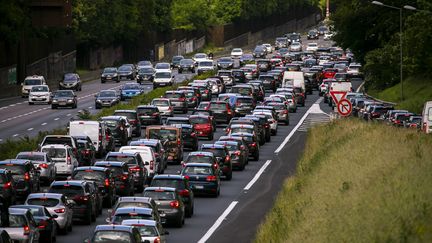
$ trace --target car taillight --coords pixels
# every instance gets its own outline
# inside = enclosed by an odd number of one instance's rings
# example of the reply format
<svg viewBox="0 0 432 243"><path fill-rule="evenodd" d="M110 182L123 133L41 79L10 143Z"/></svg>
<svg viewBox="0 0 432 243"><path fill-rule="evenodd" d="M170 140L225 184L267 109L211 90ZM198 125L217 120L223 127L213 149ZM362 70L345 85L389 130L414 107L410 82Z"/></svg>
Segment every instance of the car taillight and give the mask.
<svg viewBox="0 0 432 243"><path fill-rule="evenodd" d="M136 166L131 168L130 167L130 171L134 172L138 172L142 169L138 166Z"/></svg>
<svg viewBox="0 0 432 243"><path fill-rule="evenodd" d="M171 207L174 208L179 208L180 204L179 201L175 200L176 201L171 201L170 204Z"/></svg>
<svg viewBox="0 0 432 243"><path fill-rule="evenodd" d="M191 99L192 101L196 101L198 99L196 97L192 97Z"/></svg>
<svg viewBox="0 0 432 243"><path fill-rule="evenodd" d="M161 241L160 242L160 237L157 237L155 238L153 243L160 243Z"/></svg>
<svg viewBox="0 0 432 243"><path fill-rule="evenodd" d="M416 128L417 126L417 124L410 124L411 129L412 128Z"/></svg>
<svg viewBox="0 0 432 243"><path fill-rule="evenodd" d="M207 90L203 91L207 94L209 93L209 90Z"/></svg>
<svg viewBox="0 0 432 243"><path fill-rule="evenodd" d="M100 133L99 135L99 141L103 140L102 139L102 135Z"/></svg>
<svg viewBox="0 0 432 243"><path fill-rule="evenodd" d="M240 156L241 154L241 152L239 151L237 151L233 153L237 156Z"/></svg>
<svg viewBox="0 0 432 243"><path fill-rule="evenodd" d="M57 213L65 213L65 208L58 208L60 209L55 209L54 212Z"/></svg>
<svg viewBox="0 0 432 243"><path fill-rule="evenodd" d="M49 168L48 167L48 164L44 163L43 163L38 166L45 169Z"/></svg>
<svg viewBox="0 0 432 243"><path fill-rule="evenodd" d="M177 141L177 145L179 145L180 147L181 143L180 139L179 138Z"/></svg>
<svg viewBox="0 0 432 243"><path fill-rule="evenodd" d="M69 155L67 158L67 164L70 164L68 165L72 164L71 161L71 157Z"/></svg>
<svg viewBox="0 0 432 243"><path fill-rule="evenodd" d="M232 113L232 112L229 108L227 111L227 114L231 115Z"/></svg>
<svg viewBox="0 0 432 243"><path fill-rule="evenodd" d="M3 187L4 189L8 189L11 188L12 184L11 186L11 182L6 182L8 183L5 183Z"/></svg>
<svg viewBox="0 0 432 243"><path fill-rule="evenodd" d="M152 159L150 162L150 170L153 170L154 168L154 162Z"/></svg>
<svg viewBox="0 0 432 243"><path fill-rule="evenodd" d="M218 169L219 165L216 163L214 164L213 165L214 169Z"/></svg>
<svg viewBox="0 0 432 243"><path fill-rule="evenodd" d="M183 101L187 100L183 97L178 99L183 102Z"/></svg>
<svg viewBox="0 0 432 243"><path fill-rule="evenodd" d="M283 110L282 114L283 113L284 114L288 114L288 110Z"/></svg>
<svg viewBox="0 0 432 243"><path fill-rule="evenodd" d="M191 179L190 178L190 177L186 175L186 176L183 177L187 180Z"/></svg>
<svg viewBox="0 0 432 243"><path fill-rule="evenodd" d="M181 191L180 190L179 195L180 195L184 197L188 197L190 194L189 190L185 189Z"/></svg>
<svg viewBox="0 0 432 243"><path fill-rule="evenodd" d="M105 135L106 142L107 141L111 140L110 139L110 136L109 135Z"/></svg>
<svg viewBox="0 0 432 243"><path fill-rule="evenodd" d="M229 155L228 154L225 158L225 162L229 162L231 159Z"/></svg>
<svg viewBox="0 0 432 243"><path fill-rule="evenodd" d="M74 197L73 200L78 203L84 203L88 201L89 200L88 196L80 196L78 195Z"/></svg>
<svg viewBox="0 0 432 243"><path fill-rule="evenodd" d="M191 137L195 137L196 135L195 131L194 133L193 131L191 134Z"/></svg>
<svg viewBox="0 0 432 243"><path fill-rule="evenodd" d="M128 179L128 175L122 175L121 178L123 180L127 180Z"/></svg>
<svg viewBox="0 0 432 243"><path fill-rule="evenodd" d="M264 126L265 128L269 128L269 124L266 123Z"/></svg>
<svg viewBox="0 0 432 243"><path fill-rule="evenodd" d="M30 233L30 227L27 225L26 224L23 228L24 232L24 235L29 235Z"/></svg>
<svg viewBox="0 0 432 243"><path fill-rule="evenodd" d="M173 110L173 107L170 106L168 110L171 111Z"/></svg>
<svg viewBox="0 0 432 243"><path fill-rule="evenodd" d="M213 175L209 176L206 177L206 181L216 181L217 179L217 177Z"/></svg>
<svg viewBox="0 0 432 243"><path fill-rule="evenodd" d="M43 220L39 222L38 228L40 229L44 229L48 226L48 222L44 220Z"/></svg>
<svg viewBox="0 0 432 243"><path fill-rule="evenodd" d="M24 175L24 179L27 181L31 180L30 179L30 176L28 172L27 171Z"/></svg>
<svg viewBox="0 0 432 243"><path fill-rule="evenodd" d="M111 186L110 185L110 183L109 179L105 179L104 181L104 185L107 187Z"/></svg>
<svg viewBox="0 0 432 243"><path fill-rule="evenodd" d="M257 145L255 142L251 144L252 147L256 147Z"/></svg>

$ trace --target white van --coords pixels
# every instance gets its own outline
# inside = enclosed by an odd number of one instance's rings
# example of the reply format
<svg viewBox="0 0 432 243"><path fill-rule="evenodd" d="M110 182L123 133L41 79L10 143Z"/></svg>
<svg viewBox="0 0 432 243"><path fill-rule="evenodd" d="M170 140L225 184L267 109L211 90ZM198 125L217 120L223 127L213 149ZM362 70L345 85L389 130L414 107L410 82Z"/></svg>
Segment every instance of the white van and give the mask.
<svg viewBox="0 0 432 243"><path fill-rule="evenodd" d="M56 177L62 177L62 178L66 177L71 176L74 169L78 167L79 165L78 161L74 155L71 147L67 145L57 144L51 144L42 146L41 151L47 153L47 154L55 164L56 172Z"/></svg>
<svg viewBox="0 0 432 243"><path fill-rule="evenodd" d="M286 87L290 86L297 87L301 88L304 93L305 91L305 85L304 76L303 72L299 71L285 71L283 76L283 80L282 87Z"/></svg>
<svg viewBox="0 0 432 243"><path fill-rule="evenodd" d="M74 136L88 136L91 140L96 150L98 157L102 157L107 151L107 140L105 139L106 135L106 124L101 122L95 121L71 121L69 124L69 135Z"/></svg>
<svg viewBox="0 0 432 243"><path fill-rule="evenodd" d="M128 153L139 153L143 162L144 162L146 168L148 173L148 178L153 178L157 171L160 171L160 165L157 161L154 153L153 148L145 146L122 146L119 150L119 152Z"/></svg>
<svg viewBox="0 0 432 243"><path fill-rule="evenodd" d="M349 81L332 81L330 87L329 86L329 91L343 91L348 93L353 92L352 83ZM336 106L336 102L334 101L333 100L331 96L330 93L329 94L330 96L328 97L329 99L329 106L335 107Z"/></svg>
<svg viewBox="0 0 432 243"><path fill-rule="evenodd" d="M432 101L427 101L424 106L422 114L422 130L426 133L432 133Z"/></svg>
<svg viewBox="0 0 432 243"><path fill-rule="evenodd" d="M21 82L22 88L22 92L21 90L22 96L23 97L28 97L31 89L32 89L33 86L38 85L47 85L47 84L44 77L42 76L36 75L32 75L34 76L29 76L25 78L25 79L22 84Z"/></svg>

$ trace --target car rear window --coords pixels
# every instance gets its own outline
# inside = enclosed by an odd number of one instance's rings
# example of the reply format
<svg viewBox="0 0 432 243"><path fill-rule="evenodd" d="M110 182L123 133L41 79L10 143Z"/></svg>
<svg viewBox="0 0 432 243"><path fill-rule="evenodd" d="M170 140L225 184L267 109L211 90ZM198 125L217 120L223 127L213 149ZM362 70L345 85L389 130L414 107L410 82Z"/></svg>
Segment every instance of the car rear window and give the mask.
<svg viewBox="0 0 432 243"><path fill-rule="evenodd" d="M167 93L163 96L165 96L165 98L180 98L182 95L179 93Z"/></svg>
<svg viewBox="0 0 432 243"><path fill-rule="evenodd" d="M155 200L174 200L176 199L175 194L175 192L171 191L166 191L163 190L159 191L145 191L143 196L145 197L149 197Z"/></svg>
<svg viewBox="0 0 432 243"><path fill-rule="evenodd" d="M84 194L84 191L82 187L80 186L73 185L69 184L66 184L62 185L53 185L49 190L50 193L57 193L65 195L67 197L73 197L77 195L81 195Z"/></svg>
<svg viewBox="0 0 432 243"><path fill-rule="evenodd" d="M21 159L37 161L44 161L44 157L43 155L27 154L19 154L21 155L17 155L17 159Z"/></svg>
<svg viewBox="0 0 432 243"><path fill-rule="evenodd" d="M210 108L212 110L226 110L226 104L224 103L211 103Z"/></svg>
<svg viewBox="0 0 432 243"><path fill-rule="evenodd" d="M170 187L178 189L185 189L185 185L183 181L178 179L153 179L152 183L151 184L152 187Z"/></svg>
<svg viewBox="0 0 432 243"><path fill-rule="evenodd" d="M191 117L189 120L191 124L202 124L209 123L209 119L206 117Z"/></svg>
<svg viewBox="0 0 432 243"><path fill-rule="evenodd" d="M252 88L248 87L232 87L231 92L233 93L237 93L249 95L252 91Z"/></svg>
<svg viewBox="0 0 432 243"><path fill-rule="evenodd" d="M48 153L46 154L53 159L62 158L60 159L65 159L66 155L66 149L62 148L44 148L43 147L42 152Z"/></svg>
<svg viewBox="0 0 432 243"><path fill-rule="evenodd" d="M167 100L153 100L151 104L157 106L169 106L169 101Z"/></svg>
<svg viewBox="0 0 432 243"><path fill-rule="evenodd" d="M0 169L5 169L9 170L12 175L24 175L25 171L25 170L24 166L11 164L2 164L4 165L0 165Z"/></svg>
<svg viewBox="0 0 432 243"><path fill-rule="evenodd" d="M44 144L42 145L51 144L63 144L68 145L72 147L72 143L71 138L67 138L59 137L61 138L53 137L48 137L44 140Z"/></svg>
<svg viewBox="0 0 432 243"><path fill-rule="evenodd" d="M167 125L178 124L189 124L189 121L184 119L172 119L168 118L166 122Z"/></svg>
<svg viewBox="0 0 432 243"><path fill-rule="evenodd" d="M212 169L210 167L192 166L188 166L184 169L183 173L185 174L200 175L211 175L212 173Z"/></svg>
<svg viewBox="0 0 432 243"><path fill-rule="evenodd" d="M76 171L73 177L74 180L84 180L99 181L103 181L105 178L105 172L103 171L97 171L93 170L89 169L91 170L82 170Z"/></svg>
<svg viewBox="0 0 432 243"><path fill-rule="evenodd" d="M32 198L27 200L27 204L32 205L37 205L47 207L53 207L59 204L59 199L53 198Z"/></svg>
<svg viewBox="0 0 432 243"><path fill-rule="evenodd" d="M132 242L131 236L130 233L126 232L118 231L112 230L114 231L100 231L96 232L93 238L93 243L109 243L113 242L120 243L127 243Z"/></svg>
<svg viewBox="0 0 432 243"><path fill-rule="evenodd" d="M238 98L237 101L237 105L249 105L253 104L253 99L251 98Z"/></svg>
<svg viewBox="0 0 432 243"><path fill-rule="evenodd" d="M149 132L149 138L152 139L168 140L173 141L177 139L177 130L169 129L151 129Z"/></svg>
<svg viewBox="0 0 432 243"><path fill-rule="evenodd" d="M158 110L157 108L137 108L137 113L139 114L150 115L159 111Z"/></svg>
<svg viewBox="0 0 432 243"><path fill-rule="evenodd" d="M203 148L200 150L207 152L211 152L215 155L214 156L218 157L222 157L226 156L225 151L224 149L208 148Z"/></svg>
<svg viewBox="0 0 432 243"><path fill-rule="evenodd" d="M190 157L189 155L186 161L188 163L213 163L213 158L209 156L199 155L191 155Z"/></svg>
<svg viewBox="0 0 432 243"><path fill-rule="evenodd" d="M120 202L117 207L118 208L133 207L150 208L152 207L147 203L143 202Z"/></svg>
<svg viewBox="0 0 432 243"><path fill-rule="evenodd" d="M15 215L11 214L10 216L9 214L9 227L23 227L23 226L27 225L27 221L24 215Z"/></svg>
<svg viewBox="0 0 432 243"><path fill-rule="evenodd" d="M251 128L240 127L236 127L231 129L231 133L253 133L254 130Z"/></svg>
<svg viewBox="0 0 432 243"><path fill-rule="evenodd" d="M124 116L128 118L129 119L136 119L136 113L128 112L115 112L114 115L117 116Z"/></svg>
<svg viewBox="0 0 432 243"><path fill-rule="evenodd" d="M111 156L107 156L106 161L114 161L125 162L127 164L137 164L136 158L134 156L122 155L109 155Z"/></svg>

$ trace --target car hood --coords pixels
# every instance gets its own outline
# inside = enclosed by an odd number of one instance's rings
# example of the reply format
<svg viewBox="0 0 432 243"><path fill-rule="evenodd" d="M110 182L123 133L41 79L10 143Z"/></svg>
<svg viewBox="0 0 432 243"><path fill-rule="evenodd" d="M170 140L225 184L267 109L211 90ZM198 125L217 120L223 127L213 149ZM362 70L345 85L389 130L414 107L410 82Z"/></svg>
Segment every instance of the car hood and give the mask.
<svg viewBox="0 0 432 243"><path fill-rule="evenodd" d="M38 96L45 96L50 95L50 92L30 92L31 95Z"/></svg>

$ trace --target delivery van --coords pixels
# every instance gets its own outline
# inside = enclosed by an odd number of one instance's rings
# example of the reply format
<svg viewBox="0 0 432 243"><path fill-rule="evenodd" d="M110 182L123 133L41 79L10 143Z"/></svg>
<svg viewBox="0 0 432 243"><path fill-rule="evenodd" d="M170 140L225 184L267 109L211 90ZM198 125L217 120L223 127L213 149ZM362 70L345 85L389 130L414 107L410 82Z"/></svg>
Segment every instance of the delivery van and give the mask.
<svg viewBox="0 0 432 243"><path fill-rule="evenodd" d="M97 156L100 158L104 156L107 151L107 140L105 139L106 135L106 124L102 122L94 121L71 121L69 124L69 135L74 136L88 136L91 140L96 150Z"/></svg>

